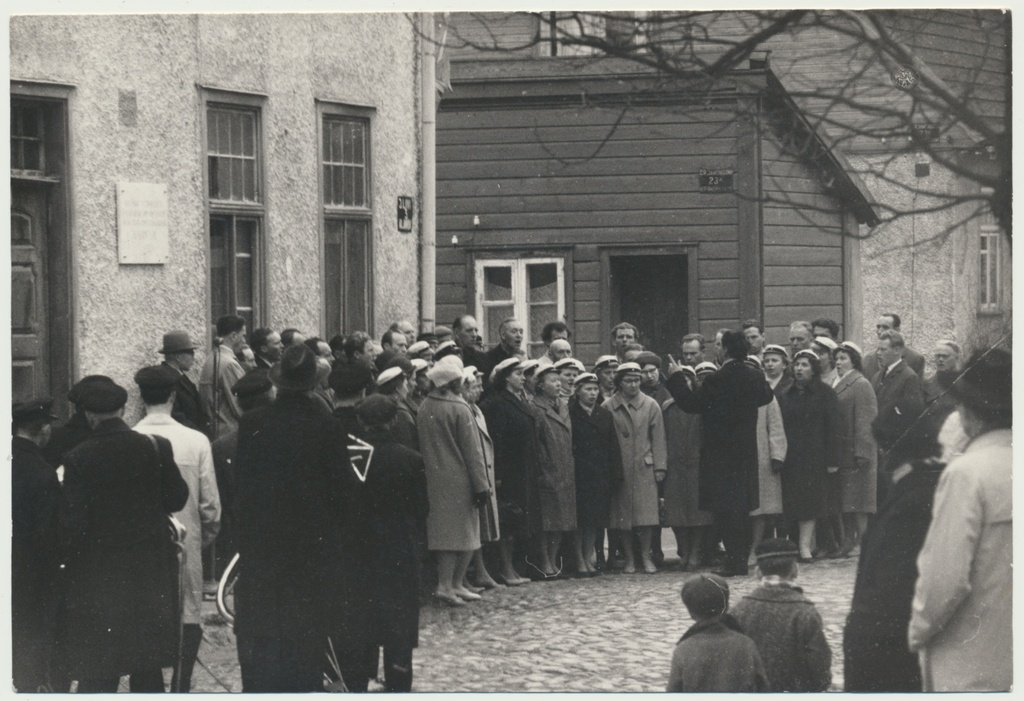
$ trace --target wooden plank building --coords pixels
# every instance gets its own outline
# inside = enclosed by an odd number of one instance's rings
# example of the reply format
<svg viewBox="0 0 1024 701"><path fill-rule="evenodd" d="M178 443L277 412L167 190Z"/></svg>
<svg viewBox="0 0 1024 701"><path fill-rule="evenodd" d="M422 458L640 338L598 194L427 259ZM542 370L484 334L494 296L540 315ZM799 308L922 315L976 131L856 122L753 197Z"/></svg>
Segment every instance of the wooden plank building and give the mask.
<svg viewBox="0 0 1024 701"><path fill-rule="evenodd" d="M513 314L525 322L531 358L541 353L540 331L547 321L562 317L572 329L575 355L588 363L610 348L610 328L623 319L641 328L641 342L659 354L676 353L682 335L698 331L711 338L719 327L735 327L746 318L762 318L770 339L783 341L790 321L828 315L849 327L860 321L847 293L859 276L858 226L878 221L866 191L841 158L826 147L763 61L711 83L702 78L668 80L625 60L564 57L556 61L509 59L452 62L451 91L441 101L437 121L437 318L447 321L468 310L477 316L486 345L495 344L499 320Z"/></svg>

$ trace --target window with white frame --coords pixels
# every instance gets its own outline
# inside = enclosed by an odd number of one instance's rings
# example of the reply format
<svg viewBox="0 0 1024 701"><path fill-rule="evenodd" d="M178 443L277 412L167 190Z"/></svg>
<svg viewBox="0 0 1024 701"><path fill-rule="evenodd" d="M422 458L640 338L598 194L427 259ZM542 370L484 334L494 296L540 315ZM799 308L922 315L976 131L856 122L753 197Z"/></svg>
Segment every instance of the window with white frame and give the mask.
<svg viewBox="0 0 1024 701"><path fill-rule="evenodd" d="M988 212L982 217L980 225L979 252L980 271L979 286L979 311L986 312L998 311L1000 306L1001 270L1000 254L1002 233L1000 228L996 223L992 214Z"/></svg>
<svg viewBox="0 0 1024 701"><path fill-rule="evenodd" d="M498 330L502 320L508 317L515 317L523 323L525 334L523 347L531 358L539 355L544 346L541 336L544 326L550 322L565 319L564 259L560 258L524 258L520 259L476 259L475 264L476 294L476 314L480 324L480 330L485 346L495 345L500 339Z"/></svg>

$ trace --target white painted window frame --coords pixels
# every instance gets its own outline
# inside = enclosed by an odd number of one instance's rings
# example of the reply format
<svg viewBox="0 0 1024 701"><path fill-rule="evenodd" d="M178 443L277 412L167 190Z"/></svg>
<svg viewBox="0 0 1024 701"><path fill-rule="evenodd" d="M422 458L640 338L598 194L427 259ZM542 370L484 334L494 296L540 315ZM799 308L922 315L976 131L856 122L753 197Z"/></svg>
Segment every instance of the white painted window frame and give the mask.
<svg viewBox="0 0 1024 701"><path fill-rule="evenodd" d="M985 272L984 278L979 280L979 287L978 310L982 313L989 313L998 312L1001 308L1001 244L1002 232L990 210L981 214L979 230L979 260L981 267ZM990 191L983 190L983 194L989 195Z"/></svg>
<svg viewBox="0 0 1024 701"><path fill-rule="evenodd" d="M523 323L524 329L523 348L528 350L531 343L539 342L541 339L532 339L530 333L529 302L526 296L528 288L527 270L530 265L556 264L557 318L564 321L565 317L565 259L561 257L528 257L526 258L477 258L474 262L475 284L475 312L480 325L479 330L485 347L496 345L500 339L488 339L485 308L496 306L508 306L508 300L496 301L484 299L485 284L484 275L485 268L494 267L511 267L513 315Z"/></svg>

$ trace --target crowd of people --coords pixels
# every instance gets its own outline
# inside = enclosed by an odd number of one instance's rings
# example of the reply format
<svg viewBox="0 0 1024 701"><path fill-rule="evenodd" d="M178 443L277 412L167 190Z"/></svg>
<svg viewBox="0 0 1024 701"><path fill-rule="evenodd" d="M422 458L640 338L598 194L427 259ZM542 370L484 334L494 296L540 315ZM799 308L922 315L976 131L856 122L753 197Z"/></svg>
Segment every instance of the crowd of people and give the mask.
<svg viewBox="0 0 1024 701"><path fill-rule="evenodd" d="M795 321L786 344L770 344L756 319L717 333L713 343L696 333L683 337L677 358L643 348L639 329L624 321L613 329L610 351L586 365L573 355L571 329L557 321L543 328L544 354L526 357L523 324L511 317L501 322L496 346L484 350L472 315L420 333L410 321L395 322L378 342L362 331L325 340L293 328L248 330L241 316L222 316L195 385L191 378L197 345L183 330L164 334L161 364L143 368L134 376L147 415L131 430L122 419L128 392L105 375L86 376L68 392L74 412L66 424L51 431L52 401L36 400L14 406L14 682L17 689L116 691L119 676L129 674L132 691L163 691L162 667L173 666L172 689L188 691L202 635L203 550L215 542L214 577L238 553L235 626L244 691L278 691L366 690L383 657L385 687L392 691L410 691L423 575L438 606L465 607L495 588L615 572L652 574L664 567L662 528L673 528L680 568L701 573L683 597L704 636L684 636L687 648L706 649L709 634L749 634L757 645L732 645L754 690L822 690L829 686L820 669L806 687L792 688L763 664L781 644L762 614L730 616L716 591L757 564L766 600L809 603L791 590L798 565L860 552L856 589L845 641L848 690L960 689L949 665L962 663L968 616L992 624L983 641L998 646L1006 632L992 606L1009 602L1009 486L1010 366L999 349L973 356L965 373L958 344L941 340L933 351L936 373L922 382L923 356L905 345L897 314L880 315L874 349L842 340L834 320ZM692 686L697 656L674 662L670 689L735 690ZM979 674L976 688L1001 688L1002 677ZM919 652L925 674L909 677ZM953 562L958 575L941 574Z"/></svg>

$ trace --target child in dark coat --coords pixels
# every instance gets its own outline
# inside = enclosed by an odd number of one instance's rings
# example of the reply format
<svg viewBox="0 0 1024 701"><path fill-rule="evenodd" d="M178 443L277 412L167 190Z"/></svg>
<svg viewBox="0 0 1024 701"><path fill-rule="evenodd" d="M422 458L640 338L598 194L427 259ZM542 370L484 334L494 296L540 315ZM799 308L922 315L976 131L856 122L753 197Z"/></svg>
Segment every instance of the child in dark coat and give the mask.
<svg viewBox="0 0 1024 701"><path fill-rule="evenodd" d="M729 589L726 580L714 574L699 574L687 580L682 589L682 599L695 623L679 640L673 654L667 692L757 692L766 690L767 681L762 661L752 640L742 633L733 618L727 613Z"/></svg>
<svg viewBox="0 0 1024 701"><path fill-rule="evenodd" d="M822 620L814 605L794 583L798 572L799 549L793 542L783 539L773 539L762 542L755 550L759 570L762 577L761 586L742 598L733 609L732 614L744 631L755 643L767 670L769 692L822 692L828 690L831 682L831 651L824 635Z"/></svg>

